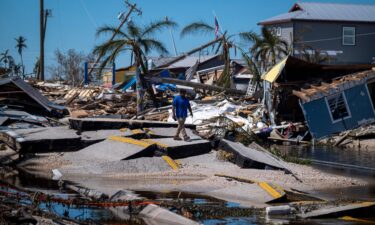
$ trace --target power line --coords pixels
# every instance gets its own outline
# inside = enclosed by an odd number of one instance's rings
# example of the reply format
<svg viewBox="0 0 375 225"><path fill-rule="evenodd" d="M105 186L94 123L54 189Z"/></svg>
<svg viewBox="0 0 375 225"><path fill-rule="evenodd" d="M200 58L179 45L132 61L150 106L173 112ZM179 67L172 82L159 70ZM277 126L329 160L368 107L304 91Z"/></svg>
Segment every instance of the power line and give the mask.
<svg viewBox="0 0 375 225"><path fill-rule="evenodd" d="M342 40L342 36L337 37L331 38L319 39L304 41L297 41L293 43L300 44L307 43L320 42L327 41L338 40ZM356 37L366 36L375 35L375 32L370 32L372 33L368 33L358 34L354 36Z"/></svg>
<svg viewBox="0 0 375 225"><path fill-rule="evenodd" d="M90 21L94 26L96 29L98 26L95 20L90 13L87 8L84 2L84 0L80 0L81 4L84 9L86 14L89 18Z"/></svg>

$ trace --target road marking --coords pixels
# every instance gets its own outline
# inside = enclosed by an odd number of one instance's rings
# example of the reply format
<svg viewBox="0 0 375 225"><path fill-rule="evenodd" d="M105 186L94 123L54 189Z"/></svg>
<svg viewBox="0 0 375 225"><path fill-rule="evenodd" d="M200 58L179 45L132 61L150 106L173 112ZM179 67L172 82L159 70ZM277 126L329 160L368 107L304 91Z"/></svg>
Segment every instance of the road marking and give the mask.
<svg viewBox="0 0 375 225"><path fill-rule="evenodd" d="M280 193L275 189L268 184L269 183L263 182L258 182L258 185L274 198L281 198L282 196L282 194Z"/></svg>
<svg viewBox="0 0 375 225"><path fill-rule="evenodd" d="M143 130L139 129L133 129L132 131L131 129L132 134L140 134L144 133Z"/></svg>
<svg viewBox="0 0 375 225"><path fill-rule="evenodd" d="M241 182L250 183L250 184L255 183L270 195L274 198L277 199L282 197L286 194L285 193L281 187L274 185L271 186L271 185L266 182L262 182L248 179L225 175L223 174L215 174L215 176L227 178L239 181ZM275 187L272 187L273 186Z"/></svg>
<svg viewBox="0 0 375 225"><path fill-rule="evenodd" d="M142 139L140 140L146 142L150 144L155 144L160 147L163 148L168 148L169 146L167 144L161 143L151 139Z"/></svg>
<svg viewBox="0 0 375 225"><path fill-rule="evenodd" d="M125 132L129 129L127 128L122 128L121 127L120 132Z"/></svg>
<svg viewBox="0 0 375 225"><path fill-rule="evenodd" d="M144 147L148 147L153 144L140 140L138 140L131 138L115 136L111 136L110 135L109 140L117 141L125 143L127 143L140 146Z"/></svg>
<svg viewBox="0 0 375 225"><path fill-rule="evenodd" d="M172 169L177 171L179 168L178 164L171 158L168 156L162 156L162 157L168 164Z"/></svg>
<svg viewBox="0 0 375 225"><path fill-rule="evenodd" d="M345 217L340 217L339 219L347 221L360 222L362 223L375 224L375 221L373 221L362 219L355 218L348 216L343 216Z"/></svg>

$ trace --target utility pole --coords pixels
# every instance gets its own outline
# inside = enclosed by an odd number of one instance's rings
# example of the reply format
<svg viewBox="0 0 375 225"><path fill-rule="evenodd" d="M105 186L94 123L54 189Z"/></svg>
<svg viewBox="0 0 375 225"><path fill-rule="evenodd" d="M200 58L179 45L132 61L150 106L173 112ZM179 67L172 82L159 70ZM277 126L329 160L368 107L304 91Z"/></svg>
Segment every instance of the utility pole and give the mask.
<svg viewBox="0 0 375 225"><path fill-rule="evenodd" d="M39 61L40 73L38 79L42 80L43 82L44 78L44 0L40 0L40 56Z"/></svg>
<svg viewBox="0 0 375 225"><path fill-rule="evenodd" d="M174 49L175 56L177 56L177 50L174 38L172 31L172 29L169 29L171 38L172 40L172 42ZM165 17L165 20L168 21L168 17Z"/></svg>
<svg viewBox="0 0 375 225"><path fill-rule="evenodd" d="M126 0L125 3L126 5L130 7L129 11L128 12L124 18L121 22L120 24L112 35L110 39L107 41L109 42L113 40L118 32L128 19L132 12L135 11L140 15L142 14L142 11L140 9L136 8L136 4L131 4ZM94 68L92 65L89 69L88 74L88 76L89 78ZM99 62L102 57L102 55L99 55L94 64L95 65ZM83 84L82 82L81 85Z"/></svg>

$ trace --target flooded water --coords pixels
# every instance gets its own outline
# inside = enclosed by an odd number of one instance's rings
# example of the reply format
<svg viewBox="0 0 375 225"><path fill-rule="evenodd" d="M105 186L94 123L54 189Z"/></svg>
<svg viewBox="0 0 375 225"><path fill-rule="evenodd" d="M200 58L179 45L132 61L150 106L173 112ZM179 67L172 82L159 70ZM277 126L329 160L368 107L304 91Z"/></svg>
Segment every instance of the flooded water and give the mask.
<svg viewBox="0 0 375 225"><path fill-rule="evenodd" d="M224 201L210 197L193 194L176 192L163 193L139 191L133 193L158 204L172 211L190 218L202 224L209 225L243 225L252 224L256 225L269 224L305 224L309 225L316 224L358 224L358 222L349 222L337 219L313 220L304 221L296 219L292 216L284 217L267 217L263 210L242 207L237 203ZM21 171L19 173L6 179L7 182L29 190L41 190L49 194L51 199L57 198L61 200L57 201L51 200L47 201L41 200L38 204L39 208L51 213L77 220L89 222L90 221L101 224L115 224L142 225L146 224L142 219L137 216L129 214L127 207L101 207L82 204L69 204L60 201L65 200L80 198L75 193L65 190L61 190L55 181L39 178ZM17 190L4 186L0 186L0 193L8 192L9 193L21 193ZM25 204L32 204L26 196L22 203Z"/></svg>
<svg viewBox="0 0 375 225"><path fill-rule="evenodd" d="M284 154L295 157L310 160L313 167L328 173L361 179L367 181L369 185L362 187L353 187L341 189L333 189L325 192L321 197L330 198L344 197L367 201L375 201L375 150L342 149L323 146L313 146L309 147L297 146L282 146L278 149Z"/></svg>

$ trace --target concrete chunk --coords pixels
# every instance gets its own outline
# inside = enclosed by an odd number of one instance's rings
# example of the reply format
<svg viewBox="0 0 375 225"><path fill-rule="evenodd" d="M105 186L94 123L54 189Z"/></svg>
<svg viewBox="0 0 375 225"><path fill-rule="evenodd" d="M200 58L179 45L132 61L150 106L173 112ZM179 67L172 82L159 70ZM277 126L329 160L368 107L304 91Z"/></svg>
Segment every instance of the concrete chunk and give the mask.
<svg viewBox="0 0 375 225"><path fill-rule="evenodd" d="M79 159L86 161L94 162L99 163L116 161L141 157L153 157L155 149L155 145L146 143L140 145L138 140L133 139L129 138L124 138L124 140L134 140L133 143L114 140L109 139L92 145L81 150L77 152L67 154L63 157L66 159L75 162ZM121 140L121 137L118 138Z"/></svg>
<svg viewBox="0 0 375 225"><path fill-rule="evenodd" d="M35 153L39 152L60 151L70 151L79 149L81 147L80 136L76 134L76 131L72 130L67 127L45 127L41 128L22 129L2 131L0 133L0 140L21 153Z"/></svg>
<svg viewBox="0 0 375 225"><path fill-rule="evenodd" d="M93 144L104 140L111 136L116 136L129 137L133 135L133 134L130 129L115 129L113 130L106 130L88 131L82 132L81 137L83 142L87 145Z"/></svg>
<svg viewBox="0 0 375 225"><path fill-rule="evenodd" d="M124 128L124 127L132 129L137 129L147 127L177 127L177 123L153 121L143 120L116 119L102 118L70 118L69 122L72 129L83 131L95 130L116 129ZM192 124L186 124L185 127L195 129L196 126Z"/></svg>
<svg viewBox="0 0 375 225"><path fill-rule="evenodd" d="M194 139L192 139L188 142L184 141L177 141L172 138L161 138L159 139L149 139L143 140L150 143L155 144L157 145L159 150L174 159L179 158L183 158L207 153L211 151L211 145L209 141L198 138Z"/></svg>
<svg viewBox="0 0 375 225"><path fill-rule="evenodd" d="M199 225L199 223L172 212L166 209L160 207L153 204L151 204L146 207L140 212L140 216L143 217L144 221L148 224L152 224L175 225Z"/></svg>
<svg viewBox="0 0 375 225"><path fill-rule="evenodd" d="M176 133L177 128L165 128L151 127L149 128L144 128L144 129L151 138L163 138L174 137ZM193 139L201 139L198 135L194 134L192 129L187 128L186 131L188 136Z"/></svg>
<svg viewBox="0 0 375 225"><path fill-rule="evenodd" d="M375 211L375 202L364 202L360 203L356 203L343 206L319 209L320 210L315 210L305 214L298 214L297 216L301 218L337 218L343 216L353 216L358 217L362 216L366 217L369 216L373 216Z"/></svg>
<svg viewBox="0 0 375 225"><path fill-rule="evenodd" d="M242 168L251 168L262 169L271 168L275 169L288 170L283 166L284 162L271 155L261 151L251 148L249 148L240 143L233 142L224 139L220 141L219 148L225 151L232 152L235 156L235 161L238 166Z"/></svg>

